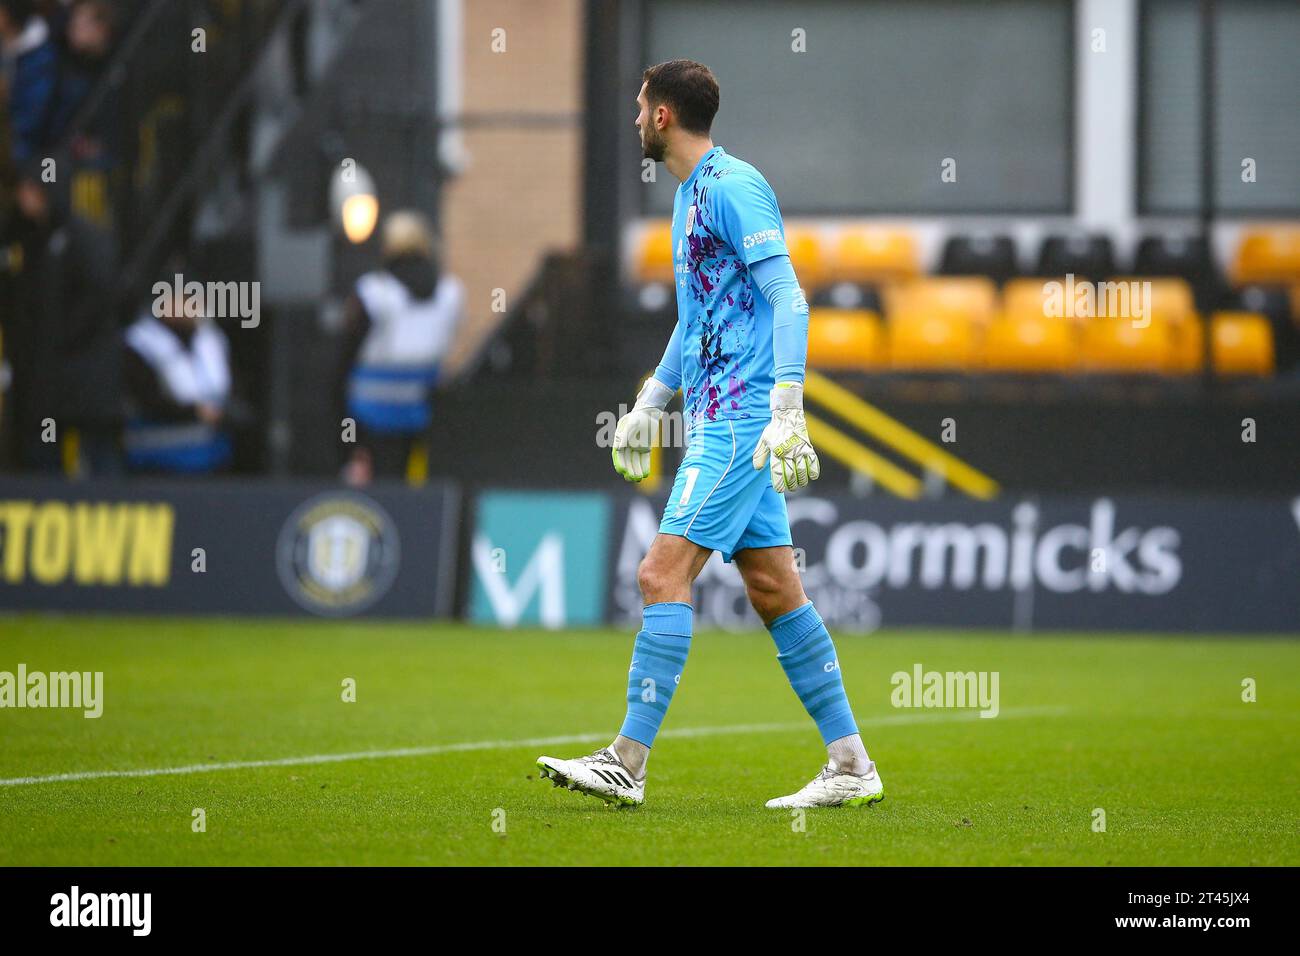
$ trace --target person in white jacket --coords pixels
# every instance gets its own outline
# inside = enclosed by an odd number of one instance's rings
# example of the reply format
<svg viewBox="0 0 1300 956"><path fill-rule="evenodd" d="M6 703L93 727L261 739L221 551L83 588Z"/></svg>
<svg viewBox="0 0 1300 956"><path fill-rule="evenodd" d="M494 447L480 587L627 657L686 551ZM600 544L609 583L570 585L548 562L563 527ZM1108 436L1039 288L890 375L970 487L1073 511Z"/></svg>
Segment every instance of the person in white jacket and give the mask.
<svg viewBox="0 0 1300 956"><path fill-rule="evenodd" d="M231 397L232 376L227 337L210 318L196 314L182 298L167 297L160 308L144 313L126 329L125 373L129 408L125 438L126 460L130 470L176 473L210 473L224 469L232 459L233 443L227 424L227 412Z"/></svg>
<svg viewBox="0 0 1300 956"><path fill-rule="evenodd" d="M363 484L375 477L402 478L412 450L432 421L431 395L465 309L461 281L441 270L436 240L427 219L418 212L405 210L392 213L384 222L382 234L382 267L360 277L345 308L344 345L336 393L343 418L355 421L356 443L346 444L345 477L352 484Z"/></svg>

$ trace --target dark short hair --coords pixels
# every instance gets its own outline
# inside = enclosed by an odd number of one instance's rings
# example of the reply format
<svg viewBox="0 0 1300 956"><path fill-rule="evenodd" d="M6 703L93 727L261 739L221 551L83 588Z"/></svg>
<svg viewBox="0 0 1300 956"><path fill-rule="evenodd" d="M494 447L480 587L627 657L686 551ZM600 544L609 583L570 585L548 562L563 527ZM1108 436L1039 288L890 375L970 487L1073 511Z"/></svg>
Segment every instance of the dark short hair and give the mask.
<svg viewBox="0 0 1300 956"><path fill-rule="evenodd" d="M672 108L680 126L688 132L707 134L719 107L720 93L717 81L711 70L703 64L688 59L674 59L654 65L644 71L643 78L646 84L646 98L651 105L664 104Z"/></svg>

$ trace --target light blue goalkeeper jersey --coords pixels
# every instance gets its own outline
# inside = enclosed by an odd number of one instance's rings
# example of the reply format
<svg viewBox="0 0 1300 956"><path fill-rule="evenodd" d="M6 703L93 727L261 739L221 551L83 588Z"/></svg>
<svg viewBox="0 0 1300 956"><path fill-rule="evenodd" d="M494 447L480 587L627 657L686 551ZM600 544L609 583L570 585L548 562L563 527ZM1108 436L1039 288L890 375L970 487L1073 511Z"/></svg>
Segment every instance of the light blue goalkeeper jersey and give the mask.
<svg viewBox="0 0 1300 956"><path fill-rule="evenodd" d="M687 423L724 419L769 418L769 395L774 383L772 307L757 290L749 267L766 258L787 253L780 210L771 187L756 168L715 146L701 158L694 171L677 189L671 223L681 354L681 382Z"/></svg>

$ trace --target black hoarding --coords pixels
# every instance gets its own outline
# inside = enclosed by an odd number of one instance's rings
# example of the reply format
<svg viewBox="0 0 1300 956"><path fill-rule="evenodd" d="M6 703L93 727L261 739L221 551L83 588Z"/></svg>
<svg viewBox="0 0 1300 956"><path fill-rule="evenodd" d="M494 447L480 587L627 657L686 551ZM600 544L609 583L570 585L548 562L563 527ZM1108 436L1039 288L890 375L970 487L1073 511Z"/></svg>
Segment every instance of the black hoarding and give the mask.
<svg viewBox="0 0 1300 956"><path fill-rule="evenodd" d="M391 484L359 492L325 484L223 481L68 484L60 480L0 479L0 609L164 613L419 617L449 614L454 594L454 554L458 500L453 486L435 483L419 490Z"/></svg>
<svg viewBox="0 0 1300 956"><path fill-rule="evenodd" d="M866 632L882 626L971 627L1022 630L1082 630L1300 633L1300 499L1239 500L1106 496L1077 498L1008 496L989 502L957 499L911 502L898 499L806 494L787 499L797 562L807 592L828 624L842 631ZM655 535L662 503L637 496L621 501L613 524L610 618L625 625L639 623L641 606L635 579L636 565ZM698 580L694 598L697 627L756 627L738 572L714 554Z"/></svg>

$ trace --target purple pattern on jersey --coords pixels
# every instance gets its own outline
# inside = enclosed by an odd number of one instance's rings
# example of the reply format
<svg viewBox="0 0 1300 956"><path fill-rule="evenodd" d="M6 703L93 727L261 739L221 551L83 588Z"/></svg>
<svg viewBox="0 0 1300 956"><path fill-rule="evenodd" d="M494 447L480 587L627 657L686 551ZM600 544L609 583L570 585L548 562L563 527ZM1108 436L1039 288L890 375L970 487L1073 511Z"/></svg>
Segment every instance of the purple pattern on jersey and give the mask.
<svg viewBox="0 0 1300 956"><path fill-rule="evenodd" d="M694 220L686 237L689 279L686 289L691 305L704 308L704 316L698 320L699 334L696 361L705 374L706 383L699 389L688 385L684 395L688 421L715 420L720 410L739 411L746 417L741 401L748 391L748 384L740 374L739 358L749 350L754 323L755 305L754 288L745 263L718 235L708 213L709 183L730 172L711 162L702 167L692 186L691 204L695 210ZM738 305L743 321L715 321L712 308L715 291L735 273L740 273L738 289L728 292L721 301L734 308Z"/></svg>

